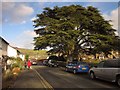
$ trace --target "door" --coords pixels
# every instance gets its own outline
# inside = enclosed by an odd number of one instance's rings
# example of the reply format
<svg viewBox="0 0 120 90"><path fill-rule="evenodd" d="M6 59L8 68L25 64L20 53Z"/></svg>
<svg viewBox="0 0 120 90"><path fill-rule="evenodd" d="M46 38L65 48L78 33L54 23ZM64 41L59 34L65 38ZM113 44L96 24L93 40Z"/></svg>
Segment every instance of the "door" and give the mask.
<svg viewBox="0 0 120 90"><path fill-rule="evenodd" d="M103 78L109 81L115 80L116 76L116 74L118 73L118 69L117 64L119 63L114 60L108 60L110 61L106 61L104 64L103 74Z"/></svg>
<svg viewBox="0 0 120 90"><path fill-rule="evenodd" d="M96 77L97 77L101 78L103 75L103 71L104 61L102 61L102 63L101 61L95 69L94 72Z"/></svg>

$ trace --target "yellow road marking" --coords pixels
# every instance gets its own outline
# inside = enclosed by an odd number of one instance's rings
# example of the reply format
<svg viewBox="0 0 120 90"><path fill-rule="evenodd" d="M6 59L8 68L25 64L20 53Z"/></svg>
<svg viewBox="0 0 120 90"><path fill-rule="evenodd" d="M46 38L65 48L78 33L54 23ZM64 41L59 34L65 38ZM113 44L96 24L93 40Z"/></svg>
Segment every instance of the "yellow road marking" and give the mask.
<svg viewBox="0 0 120 90"><path fill-rule="evenodd" d="M37 71L38 70L33 69L39 77L39 79L40 79L42 84L45 88L49 88L50 90L54 90L52 86L40 75Z"/></svg>

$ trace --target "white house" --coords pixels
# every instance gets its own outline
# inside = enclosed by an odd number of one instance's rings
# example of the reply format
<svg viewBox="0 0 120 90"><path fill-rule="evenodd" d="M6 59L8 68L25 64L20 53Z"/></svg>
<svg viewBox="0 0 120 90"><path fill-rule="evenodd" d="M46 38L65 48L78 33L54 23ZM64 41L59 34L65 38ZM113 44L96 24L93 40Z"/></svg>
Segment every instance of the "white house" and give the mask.
<svg viewBox="0 0 120 90"><path fill-rule="evenodd" d="M19 57L24 61L25 59L25 55L21 53L20 55L19 53Z"/></svg>
<svg viewBox="0 0 120 90"><path fill-rule="evenodd" d="M16 49L13 47L9 45L8 44L7 55L7 56L12 57L13 57L17 58L18 54Z"/></svg>
<svg viewBox="0 0 120 90"><path fill-rule="evenodd" d="M20 57L24 62L25 55L20 52L16 47L11 47L13 46L8 45L8 47L7 51L8 49L7 54L9 57L16 57L14 58Z"/></svg>

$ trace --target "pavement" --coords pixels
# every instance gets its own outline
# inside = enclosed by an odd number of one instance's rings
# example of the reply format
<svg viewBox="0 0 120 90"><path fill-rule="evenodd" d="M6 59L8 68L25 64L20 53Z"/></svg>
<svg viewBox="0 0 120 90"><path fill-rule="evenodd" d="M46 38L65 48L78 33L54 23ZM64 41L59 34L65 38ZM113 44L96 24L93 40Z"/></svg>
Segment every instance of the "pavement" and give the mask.
<svg viewBox="0 0 120 90"><path fill-rule="evenodd" d="M50 84L46 82L36 70L30 69L31 70L27 70L21 71L23 72L19 75L12 88L50 88L51 90L52 86L48 85Z"/></svg>

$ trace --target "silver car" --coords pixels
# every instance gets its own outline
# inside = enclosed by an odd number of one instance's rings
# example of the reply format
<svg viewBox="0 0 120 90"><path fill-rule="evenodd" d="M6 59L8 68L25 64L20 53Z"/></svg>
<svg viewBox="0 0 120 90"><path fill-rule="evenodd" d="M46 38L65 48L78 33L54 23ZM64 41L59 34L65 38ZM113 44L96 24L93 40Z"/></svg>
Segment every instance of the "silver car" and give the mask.
<svg viewBox="0 0 120 90"><path fill-rule="evenodd" d="M109 60L101 61L97 66L90 69L89 71L89 75L91 79L93 79L97 78L109 81L113 82L117 82L117 83L120 87L120 59L112 59L114 60Z"/></svg>

